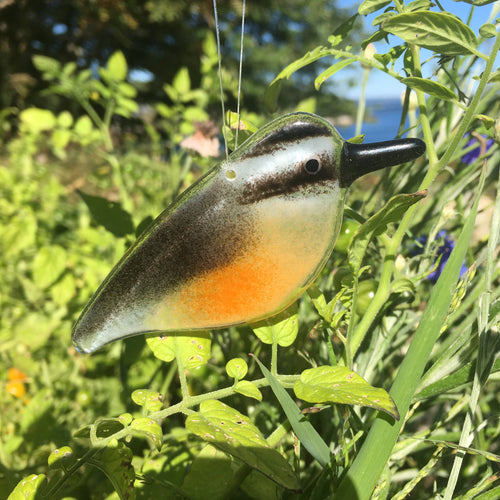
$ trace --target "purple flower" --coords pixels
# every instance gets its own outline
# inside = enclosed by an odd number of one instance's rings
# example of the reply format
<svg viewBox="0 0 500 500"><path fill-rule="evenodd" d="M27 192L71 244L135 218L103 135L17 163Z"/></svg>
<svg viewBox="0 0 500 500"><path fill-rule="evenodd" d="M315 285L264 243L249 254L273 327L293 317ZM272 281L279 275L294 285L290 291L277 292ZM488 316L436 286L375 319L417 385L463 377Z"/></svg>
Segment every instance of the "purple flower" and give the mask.
<svg viewBox="0 0 500 500"><path fill-rule="evenodd" d="M494 140L484 135L474 134L472 137L468 136L470 137L463 149L467 149L475 144L477 146L475 147L463 155L461 159L462 163L470 165L476 161L480 156L485 154L494 144Z"/></svg>
<svg viewBox="0 0 500 500"><path fill-rule="evenodd" d="M446 264L450 256L455 244L454 240L450 236L449 237L444 229L437 234L436 239L440 244L436 251L436 257L433 266L439 260L437 267L427 276L428 280L435 284L443 271ZM414 256L420 254L422 254L428 239L428 235L425 235L417 238L417 244L410 250L410 254ZM464 260L460 272L460 278L468 270Z"/></svg>

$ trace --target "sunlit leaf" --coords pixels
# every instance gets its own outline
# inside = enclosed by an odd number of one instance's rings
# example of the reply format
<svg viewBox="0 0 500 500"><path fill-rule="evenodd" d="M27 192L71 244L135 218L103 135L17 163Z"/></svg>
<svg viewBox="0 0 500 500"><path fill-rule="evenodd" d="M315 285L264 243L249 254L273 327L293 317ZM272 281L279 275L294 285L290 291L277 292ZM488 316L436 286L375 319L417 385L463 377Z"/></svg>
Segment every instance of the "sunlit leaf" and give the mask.
<svg viewBox="0 0 500 500"><path fill-rule="evenodd" d="M402 83L412 88L412 89L421 91L438 98L444 100L458 102L458 96L451 90L447 87L437 82L423 78L417 77L409 77L401 80L401 84Z"/></svg>
<svg viewBox="0 0 500 500"><path fill-rule="evenodd" d="M156 421L150 418L144 417L133 419L130 425L130 428L133 432L135 434L146 438L152 442L159 451L162 444L162 439L163 435L161 427Z"/></svg>
<svg viewBox="0 0 500 500"><path fill-rule="evenodd" d="M234 391L247 397L250 397L259 401L262 401L262 394L260 390L251 382L246 380L242 380L237 383L234 387Z"/></svg>
<svg viewBox="0 0 500 500"><path fill-rule="evenodd" d="M473 31L456 17L444 12L419 11L414 13L406 13L397 15L388 19L383 23L382 28L386 31L401 38L409 43L418 45L441 54L451 55L472 53L476 53L478 43Z"/></svg>
<svg viewBox="0 0 500 500"><path fill-rule="evenodd" d="M128 71L127 64L124 54L120 51L115 51L110 57L107 62L107 69L110 75L114 80L121 81L125 80Z"/></svg>
<svg viewBox="0 0 500 500"><path fill-rule="evenodd" d="M34 500L41 497L41 492L46 483L46 476L43 474L31 474L19 482L9 496L7 500Z"/></svg>
<svg viewBox="0 0 500 500"><path fill-rule="evenodd" d="M249 418L243 415L234 409L217 400L209 400L201 403L199 413L189 415L186 421L186 428L214 446L242 461L252 468L257 470L285 488L296 492L300 487L293 471L288 463L279 452L269 446L257 427L252 424Z"/></svg>
<svg viewBox="0 0 500 500"><path fill-rule="evenodd" d="M290 396L286 390L264 365L263 365L256 356L255 359L267 380L287 417L293 430L304 447L323 467L327 467L331 461L329 448L322 438L307 419L305 419L295 402Z"/></svg>
<svg viewBox="0 0 500 500"><path fill-rule="evenodd" d="M243 379L246 375L248 371L248 366L245 360L241 358L234 358L229 360L226 366L226 370L227 374L231 377L239 380Z"/></svg>
<svg viewBox="0 0 500 500"><path fill-rule="evenodd" d="M143 389L138 389L133 392L131 396L132 400L138 405L145 408L149 412L155 412L160 410L163 406L163 400L162 396L159 392L151 390Z"/></svg>
<svg viewBox="0 0 500 500"><path fill-rule="evenodd" d="M361 266L361 263L366 250L372 238L378 236L384 232L388 224L400 221L403 215L410 206L416 203L425 197L427 193L426 190L412 194L405 194L397 195L390 199L384 207L362 224L354 235L349 248L349 264L353 270L353 274L357 274Z"/></svg>
<svg viewBox="0 0 500 500"><path fill-rule="evenodd" d="M377 11L383 8L392 2L389 0L364 0L358 8L358 13L361 15L367 15Z"/></svg>
<svg viewBox="0 0 500 500"><path fill-rule="evenodd" d="M156 357L163 361L170 362L178 358L186 369L191 369L206 364L210 356L211 342L211 338L209 333L205 331L187 333L163 334L164 335L152 334L147 336L146 341Z"/></svg>
<svg viewBox="0 0 500 500"><path fill-rule="evenodd" d="M48 464L51 469L64 469L68 467L72 463L76 460L73 454L72 449L68 446L63 446L52 451L49 456L48 460Z"/></svg>
<svg viewBox="0 0 500 500"><path fill-rule="evenodd" d="M399 421L399 414L393 400L384 389L373 387L360 376L346 367L340 366L322 366L306 370L301 373L300 380L295 383L294 390L297 397L311 403L335 403L365 406L384 411Z"/></svg>
<svg viewBox="0 0 500 500"><path fill-rule="evenodd" d="M252 325L252 328L257 337L263 342L267 344L271 344L276 343L283 347L290 346L294 341L298 333L298 314L297 306L295 303L293 306L275 316Z"/></svg>

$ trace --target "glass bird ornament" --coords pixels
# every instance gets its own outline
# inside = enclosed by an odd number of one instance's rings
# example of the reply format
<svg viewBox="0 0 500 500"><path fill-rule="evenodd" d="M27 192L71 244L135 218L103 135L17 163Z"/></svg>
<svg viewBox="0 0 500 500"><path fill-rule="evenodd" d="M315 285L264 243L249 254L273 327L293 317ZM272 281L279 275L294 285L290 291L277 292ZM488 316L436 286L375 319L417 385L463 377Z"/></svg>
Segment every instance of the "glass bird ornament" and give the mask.
<svg viewBox="0 0 500 500"><path fill-rule="evenodd" d="M415 159L424 153L425 145L420 139L404 139L364 145L347 143L329 122L316 115L304 113L293 113L272 121L254 134L240 147L191 186L149 226L119 261L88 303L73 329L72 340L79 351L90 353L111 342L137 334L205 330L255 322L275 315L293 303L310 285L324 266L332 251L341 225L345 192L354 180L367 173Z"/></svg>

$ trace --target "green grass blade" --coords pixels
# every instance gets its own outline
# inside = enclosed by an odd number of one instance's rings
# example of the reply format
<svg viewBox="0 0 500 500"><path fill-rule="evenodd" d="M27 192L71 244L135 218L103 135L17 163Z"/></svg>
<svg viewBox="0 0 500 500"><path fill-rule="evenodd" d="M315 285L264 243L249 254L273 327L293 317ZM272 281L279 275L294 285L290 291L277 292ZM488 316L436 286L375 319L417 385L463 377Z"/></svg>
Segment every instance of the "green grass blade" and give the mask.
<svg viewBox="0 0 500 500"><path fill-rule="evenodd" d="M402 418L398 423L379 418L375 421L360 451L346 475L341 482L335 500L361 500L370 498L372 491L390 456L397 439L414 393L417 387L432 349L439 335L441 327L446 317L455 291L463 261L468 250L473 230L481 191L484 184L484 174L481 181L477 197L454 249L433 291L409 349L391 389L390 394L396 403Z"/></svg>
<svg viewBox="0 0 500 500"><path fill-rule="evenodd" d="M306 450L324 467L330 465L330 449L314 428L301 412L294 401L280 383L262 363L255 357L254 357L262 371L287 417L293 430Z"/></svg>

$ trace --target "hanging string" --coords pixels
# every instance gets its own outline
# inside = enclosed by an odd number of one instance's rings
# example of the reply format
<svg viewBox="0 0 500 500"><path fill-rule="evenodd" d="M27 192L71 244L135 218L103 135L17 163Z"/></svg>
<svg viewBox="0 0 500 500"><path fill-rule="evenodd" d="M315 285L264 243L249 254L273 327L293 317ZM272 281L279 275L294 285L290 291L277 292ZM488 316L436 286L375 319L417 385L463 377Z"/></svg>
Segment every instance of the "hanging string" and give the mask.
<svg viewBox="0 0 500 500"><path fill-rule="evenodd" d="M245 18L246 0L243 0L242 9L241 32L240 48L239 65L238 87L237 106L237 126L235 134L235 149L237 149L238 143L238 137L240 126L240 114L241 92L242 75L243 59L244 36L245 24Z"/></svg>
<svg viewBox="0 0 500 500"><path fill-rule="evenodd" d="M220 32L220 28L218 18L217 9L217 5L216 0L213 0L214 11L214 15L216 31L217 50L218 56L218 67L220 87L221 104L222 112L222 134L223 134L226 159L228 159L228 148L225 130L225 114L224 99L222 79L222 68L221 55Z"/></svg>

